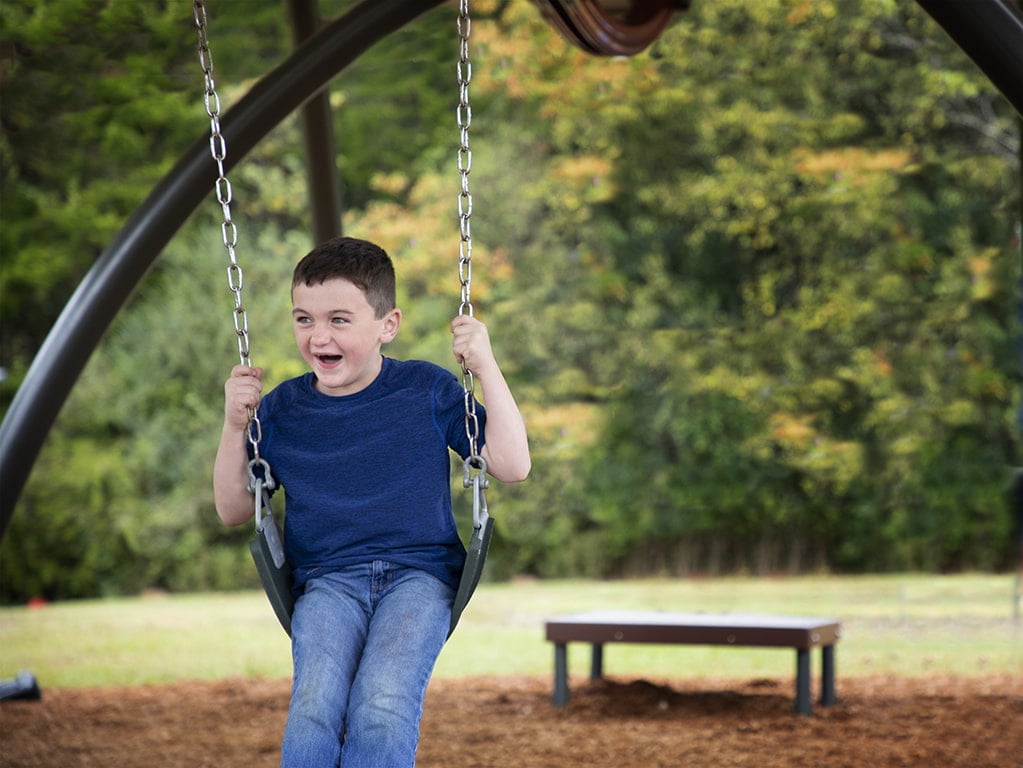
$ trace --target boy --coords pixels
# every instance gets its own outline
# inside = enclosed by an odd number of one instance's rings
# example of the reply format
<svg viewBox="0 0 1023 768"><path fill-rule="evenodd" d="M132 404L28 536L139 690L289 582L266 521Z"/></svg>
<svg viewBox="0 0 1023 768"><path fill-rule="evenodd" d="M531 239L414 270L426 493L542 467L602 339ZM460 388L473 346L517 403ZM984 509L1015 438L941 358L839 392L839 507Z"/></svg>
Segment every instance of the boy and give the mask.
<svg viewBox="0 0 1023 768"><path fill-rule="evenodd" d="M282 748L282 768L413 766L426 687L449 628L451 606L465 556L451 512L449 449L467 457L464 392L455 375L424 361L398 361L382 356L381 346L396 337L403 316L395 304L395 276L390 259L380 247L361 239L335 238L310 251L295 267L292 286L293 324L297 345L311 371L283 383L261 400L262 369L236 365L225 386L225 420L214 469L214 490L217 513L226 524L237 525L253 517L253 500L248 488L247 410L258 407L262 436L260 450L286 494L285 548L294 573L297 599L292 620L293 688ZM504 482L522 481L529 474L530 460L524 422L491 349L486 327L474 318L459 315L451 323L454 356L475 376L486 406L477 408L480 431L478 451L491 475Z"/></svg>

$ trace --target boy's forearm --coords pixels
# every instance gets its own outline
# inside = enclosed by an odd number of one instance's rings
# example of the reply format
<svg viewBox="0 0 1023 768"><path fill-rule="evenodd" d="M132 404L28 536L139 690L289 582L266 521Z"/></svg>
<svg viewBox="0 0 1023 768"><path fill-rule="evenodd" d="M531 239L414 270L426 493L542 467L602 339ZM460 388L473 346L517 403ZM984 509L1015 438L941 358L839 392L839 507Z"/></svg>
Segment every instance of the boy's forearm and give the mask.
<svg viewBox="0 0 1023 768"><path fill-rule="evenodd" d="M248 489L248 457L244 433L239 433L225 425L221 437L215 462L213 480L215 505L218 515L226 525L235 525L243 523L254 515L254 505L251 493Z"/></svg>
<svg viewBox="0 0 1023 768"><path fill-rule="evenodd" d="M511 391L499 368L492 373L480 377L483 399L487 410L486 441L483 452L489 474L503 482L517 482L527 479L531 466L527 435L523 419Z"/></svg>

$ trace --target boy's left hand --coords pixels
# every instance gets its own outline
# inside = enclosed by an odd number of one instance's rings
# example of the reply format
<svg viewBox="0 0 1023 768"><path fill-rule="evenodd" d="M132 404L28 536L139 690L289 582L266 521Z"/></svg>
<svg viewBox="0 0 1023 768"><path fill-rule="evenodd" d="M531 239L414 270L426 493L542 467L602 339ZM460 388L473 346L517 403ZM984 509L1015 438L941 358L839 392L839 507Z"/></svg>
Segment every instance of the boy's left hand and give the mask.
<svg viewBox="0 0 1023 768"><path fill-rule="evenodd" d="M451 328L453 335L452 349L456 360L466 369L476 375L481 375L496 364L491 345L487 328L482 322L468 315L461 315L454 318L451 323Z"/></svg>

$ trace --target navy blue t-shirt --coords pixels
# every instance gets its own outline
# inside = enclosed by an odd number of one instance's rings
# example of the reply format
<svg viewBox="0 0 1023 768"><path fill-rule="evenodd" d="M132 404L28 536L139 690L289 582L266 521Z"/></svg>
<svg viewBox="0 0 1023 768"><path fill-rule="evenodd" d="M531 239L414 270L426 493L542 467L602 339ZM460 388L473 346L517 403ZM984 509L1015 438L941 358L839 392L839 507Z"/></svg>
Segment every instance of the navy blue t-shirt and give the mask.
<svg viewBox="0 0 1023 768"><path fill-rule="evenodd" d="M316 391L312 372L282 383L262 399L259 409L262 439L259 449L286 495L285 549L295 576L297 593L315 575L379 559L421 569L457 588L465 556L452 513L449 448L464 458L470 453L465 428L464 389L452 373L430 362L384 359L381 372L369 387L349 396L329 396ZM486 411L479 405L480 438L478 448L482 450Z"/></svg>

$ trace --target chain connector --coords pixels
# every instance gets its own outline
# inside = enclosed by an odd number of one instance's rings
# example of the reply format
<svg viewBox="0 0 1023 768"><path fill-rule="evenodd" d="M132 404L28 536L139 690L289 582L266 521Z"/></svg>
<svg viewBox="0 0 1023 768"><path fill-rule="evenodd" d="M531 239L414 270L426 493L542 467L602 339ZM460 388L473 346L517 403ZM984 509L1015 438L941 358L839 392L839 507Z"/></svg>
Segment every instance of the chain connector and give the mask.
<svg viewBox="0 0 1023 768"><path fill-rule="evenodd" d="M489 479L487 475L487 461L480 455L470 455L464 462L465 472L463 480L463 487L473 489L473 528L478 531L483 525L489 515L484 491L489 487Z"/></svg>
<svg viewBox="0 0 1023 768"><path fill-rule="evenodd" d="M261 486L269 490L273 490L276 486L274 479L267 461L257 456L248 462L249 492L255 492L257 486ZM257 466L261 469L261 473L257 474L256 470Z"/></svg>

